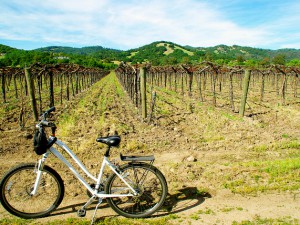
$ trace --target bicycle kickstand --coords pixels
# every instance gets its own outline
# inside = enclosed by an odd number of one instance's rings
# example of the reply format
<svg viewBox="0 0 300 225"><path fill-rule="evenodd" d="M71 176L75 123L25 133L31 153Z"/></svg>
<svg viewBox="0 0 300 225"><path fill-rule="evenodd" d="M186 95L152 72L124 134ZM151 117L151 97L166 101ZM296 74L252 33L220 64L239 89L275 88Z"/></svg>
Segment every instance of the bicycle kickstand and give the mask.
<svg viewBox="0 0 300 225"><path fill-rule="evenodd" d="M102 198L99 198L98 200L98 204L96 205L94 213L92 218L91 225L93 225L96 213L99 206L102 202Z"/></svg>

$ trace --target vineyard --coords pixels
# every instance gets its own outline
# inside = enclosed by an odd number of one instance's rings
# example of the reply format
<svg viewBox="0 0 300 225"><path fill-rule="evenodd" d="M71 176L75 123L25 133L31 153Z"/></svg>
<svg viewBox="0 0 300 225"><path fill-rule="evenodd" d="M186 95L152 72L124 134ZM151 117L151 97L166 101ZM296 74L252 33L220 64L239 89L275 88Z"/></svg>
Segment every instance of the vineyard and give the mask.
<svg viewBox="0 0 300 225"><path fill-rule="evenodd" d="M243 89L243 83L245 79L245 69L241 67L225 67L216 65L210 62L205 62L201 66L188 66L184 65L178 66L151 67L149 64L145 66L148 89L154 90L157 87L166 89L188 97L200 103L206 102L215 107L226 107L233 112L240 112L242 96L246 94L247 100L244 104L246 104L247 114L251 116L268 112L274 105L286 105L299 103L300 75L300 69L297 67L286 67L275 65L268 68L250 70L251 74L246 82L247 86ZM140 76L141 67L121 63L116 70L119 79L125 89L129 94L133 102L137 107L141 107ZM247 93L245 93L245 88L248 88Z"/></svg>
<svg viewBox="0 0 300 225"><path fill-rule="evenodd" d="M234 113L238 113L245 110L248 116L252 116L269 112L273 106L294 104L299 103L300 75L300 69L297 67L287 67L275 65L268 68L258 69L251 69L248 84L245 80L245 69L241 67L229 67L219 66L209 62L205 62L198 66L181 65L177 66L168 66L132 65L121 63L116 70L117 77L122 85L129 95L134 105L142 111L142 101L144 96L145 107L150 109L150 116L152 116L155 105L156 96L155 88L162 88L188 97L198 103L207 103L215 107L227 108ZM103 69L87 68L77 65L66 64L52 65L34 64L25 69L8 67L0 69L3 110L8 110L7 107L19 107L19 125L23 127L29 112L37 120L38 115L42 112L44 108L53 106L58 103L62 105L64 101L68 101L77 94L105 76L109 73ZM148 97L141 92L141 83L148 92ZM141 82L141 69L145 70L145 79ZM4 104L8 102L12 102L16 103L9 106ZM247 87L243 87L243 82L246 82ZM28 108L31 101L31 109ZM244 100L241 98L246 94Z"/></svg>
<svg viewBox="0 0 300 225"><path fill-rule="evenodd" d="M300 71L298 67L271 66L267 68L226 67L207 62L194 66L187 65L165 66L133 65L121 63L114 72L68 64L52 65L35 64L25 68L0 68L1 87L0 112L0 156L1 160L0 177L13 165L25 162L34 162L39 158L34 152L32 147L35 119L35 115L55 104L57 109L51 120L55 121L58 128L57 137L63 140L73 150L92 173L99 172L99 162L106 147L94 141L98 136L118 133L122 138L121 146L112 150L110 158L121 164L119 155L155 155L155 164L165 175L169 189L167 200L163 208L153 217L142 220L125 218L116 216L104 201L97 216L96 224L166 224L170 225L183 224L202 225L211 224L299 224L300 144L300 116L299 112L300 82ZM12 216L0 205L0 224L90 224L95 203L88 210L86 218L76 218L76 212L87 200L86 191L65 166L49 155L48 165L57 170L64 180L66 195L62 205L48 217L35 220L21 220ZM245 112L244 116L240 115L244 106Z"/></svg>
<svg viewBox="0 0 300 225"><path fill-rule="evenodd" d="M2 100L1 115L3 115L6 111L8 114L12 107L18 108L19 118L19 123L20 127L24 127L27 118L33 115L35 120L37 120L40 113L47 108L58 104L62 104L66 101L68 101L82 91L86 89L109 73L109 72L102 69L90 68L85 68L81 66L68 64L52 65L44 65L36 63L27 68L12 68L10 67L0 68L1 86Z"/></svg>

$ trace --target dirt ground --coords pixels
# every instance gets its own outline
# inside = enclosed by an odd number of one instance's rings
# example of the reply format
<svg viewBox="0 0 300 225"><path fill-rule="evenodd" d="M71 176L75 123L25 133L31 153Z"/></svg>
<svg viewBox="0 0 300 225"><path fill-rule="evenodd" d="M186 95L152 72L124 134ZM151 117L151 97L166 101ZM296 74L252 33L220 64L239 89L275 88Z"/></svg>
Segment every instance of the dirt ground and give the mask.
<svg viewBox="0 0 300 225"><path fill-rule="evenodd" d="M156 158L154 165L162 171L168 181L169 195L165 207L154 216L159 216L175 214L179 217L172 222L176 224L231 224L235 221L239 222L247 220L254 221L258 218L271 218L276 219L287 218L300 220L300 190L286 191L280 191L276 190L246 194L236 194L224 186L222 182L218 177L226 176L226 172L232 172L230 165L253 160L258 158L262 160L273 160L281 157L280 153L269 151L263 153L251 151L257 146L270 146L287 136L299 141L300 137L300 109L299 104L289 106L271 111L267 114L258 115L241 119L236 115L230 113L227 109L219 108L213 109L209 106L198 105L186 98L184 100L163 98L169 107L164 111L173 112L162 114L157 109L152 123L144 122L137 113L137 109L133 107L126 95L121 95L116 84L116 79L109 76L89 89L72 101L56 108L55 118L63 128L59 128L57 134L63 140L75 151L83 162L93 173L97 173L104 148L94 141L100 135L112 134L118 132L122 138L122 143L120 149L116 149L111 158L118 160L118 154L154 154ZM22 131L18 126L18 115L14 112L9 112L0 122L0 162L0 177L12 166L22 162L34 162L38 158L32 149L34 122L29 123ZM88 199L80 183L76 181L67 168L52 157L46 163L57 170L64 180L66 191L66 195L60 207L48 217L36 220L38 222L76 217L76 212ZM97 219L117 216L115 212L104 202L97 214ZM0 218L11 217L0 205ZM88 209L87 218L92 218L94 204ZM75 120L67 120L65 115L72 115L81 119ZM105 107L100 103L106 101ZM160 93L162 99L165 93Z"/></svg>

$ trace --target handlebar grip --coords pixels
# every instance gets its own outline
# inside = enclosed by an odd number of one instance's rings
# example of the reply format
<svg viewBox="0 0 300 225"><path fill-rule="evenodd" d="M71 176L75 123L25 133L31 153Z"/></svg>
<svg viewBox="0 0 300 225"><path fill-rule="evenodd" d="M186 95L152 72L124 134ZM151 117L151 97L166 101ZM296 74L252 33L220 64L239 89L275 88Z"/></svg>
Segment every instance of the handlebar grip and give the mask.
<svg viewBox="0 0 300 225"><path fill-rule="evenodd" d="M41 121L41 124L44 126L51 127L55 127L55 124L51 122L49 122L45 120Z"/></svg>
<svg viewBox="0 0 300 225"><path fill-rule="evenodd" d="M51 113L51 112L55 111L56 107L55 109L55 106L52 107L45 112L47 114Z"/></svg>

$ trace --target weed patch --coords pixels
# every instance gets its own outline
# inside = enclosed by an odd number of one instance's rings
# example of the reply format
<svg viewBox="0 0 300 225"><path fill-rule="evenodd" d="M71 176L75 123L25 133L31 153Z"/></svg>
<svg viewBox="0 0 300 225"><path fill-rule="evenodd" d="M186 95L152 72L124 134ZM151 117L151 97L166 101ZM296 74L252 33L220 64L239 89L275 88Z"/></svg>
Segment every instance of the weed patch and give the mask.
<svg viewBox="0 0 300 225"><path fill-rule="evenodd" d="M224 181L224 187L229 189L233 192L243 194L257 193L258 191L263 192L273 190L285 191L287 190L292 191L300 189L300 158L289 158L280 160L268 161L259 162L257 161L242 163L231 168L234 173L228 171L226 178L227 181Z"/></svg>
<svg viewBox="0 0 300 225"><path fill-rule="evenodd" d="M249 220L242 221L240 222L235 221L231 224L234 225L271 225L275 224L286 225L297 225L299 224L299 220L288 217L274 219L272 218L266 218L256 217L255 219L251 221Z"/></svg>
<svg viewBox="0 0 300 225"><path fill-rule="evenodd" d="M179 217L174 217L174 215L170 215L165 217L149 219L140 219L118 218L113 218L97 219L94 224L97 225L121 225L119 224L126 225L159 225L172 224L170 221L175 219ZM46 222L41 223L34 220L28 220L16 218L6 218L4 219L0 219L0 224L3 225L18 225L37 224L42 225L40 224L47 225L90 225L90 221L86 219L74 218L68 218L65 220L57 220Z"/></svg>

